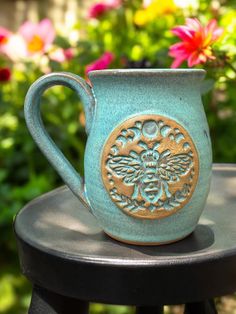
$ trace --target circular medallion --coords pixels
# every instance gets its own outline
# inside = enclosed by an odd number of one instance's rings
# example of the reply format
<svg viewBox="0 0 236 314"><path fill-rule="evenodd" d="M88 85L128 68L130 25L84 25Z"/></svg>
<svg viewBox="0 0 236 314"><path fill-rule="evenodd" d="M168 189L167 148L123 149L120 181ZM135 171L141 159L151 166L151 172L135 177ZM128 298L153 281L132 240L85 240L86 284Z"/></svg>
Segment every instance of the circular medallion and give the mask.
<svg viewBox="0 0 236 314"><path fill-rule="evenodd" d="M163 218L171 215L175 213L188 203L193 193L198 179L199 165L198 153L190 136L186 130L175 121L163 116L155 115L143 115L126 120L113 131L106 142L103 150L101 167L103 182L111 198L115 204L127 214L138 218L153 219Z"/></svg>

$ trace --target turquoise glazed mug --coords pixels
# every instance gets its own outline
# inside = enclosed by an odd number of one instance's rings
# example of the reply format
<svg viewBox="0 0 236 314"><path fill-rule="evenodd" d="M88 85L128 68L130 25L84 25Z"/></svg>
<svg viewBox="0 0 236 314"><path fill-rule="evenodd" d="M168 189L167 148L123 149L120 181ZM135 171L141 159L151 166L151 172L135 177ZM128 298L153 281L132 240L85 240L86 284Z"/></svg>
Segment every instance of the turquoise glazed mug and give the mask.
<svg viewBox="0 0 236 314"><path fill-rule="evenodd" d="M103 70L89 72L92 88L85 80L71 73L54 73L41 77L30 88L25 99L25 118L32 136L41 150L76 196L88 206L105 232L112 237L123 242L142 245L153 245L174 242L187 236L194 230L206 202L211 178L212 158L211 144L208 126L201 99L201 86L205 74L205 70L181 69L176 70L166 69L126 69L122 70ZM84 181L51 139L43 126L40 114L40 99L44 91L53 85L64 85L78 93L84 106L86 118L86 129L88 136L84 159L85 175Z"/></svg>

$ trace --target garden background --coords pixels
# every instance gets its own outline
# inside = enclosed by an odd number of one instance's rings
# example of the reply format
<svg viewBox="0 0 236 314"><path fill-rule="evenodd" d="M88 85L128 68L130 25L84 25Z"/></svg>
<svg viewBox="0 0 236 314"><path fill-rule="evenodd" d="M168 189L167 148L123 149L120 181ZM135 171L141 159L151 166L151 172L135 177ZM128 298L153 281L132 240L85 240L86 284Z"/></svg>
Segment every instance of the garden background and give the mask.
<svg viewBox="0 0 236 314"><path fill-rule="evenodd" d="M41 75L53 71L70 71L87 78L86 74L90 69L113 68L167 68L173 65L173 58L183 64L176 64L181 67L205 68L208 74L202 88L203 100L209 124L213 147L213 162L236 162L236 4L235 0L138 0L130 1L112 0L96 1L68 0L27 0L0 0L0 12L0 313L9 314L25 314L30 300L30 285L20 274L15 242L12 227L13 218L21 207L33 198L62 184L61 180L36 147L26 128L23 115L23 104L25 95L30 85ZM42 109L45 123L52 137L78 171L83 174L83 158L86 135L84 130L85 120L81 105L76 95L66 88L56 87L45 93ZM233 295L216 300L220 314L236 314L236 302ZM92 305L91 313L128 314L132 313L132 308ZM166 314L180 313L178 307L165 307ZM197 18L200 22L193 20L186 20L186 18ZM176 28L177 25L185 25L185 28ZM172 46L182 42L182 46Z"/></svg>

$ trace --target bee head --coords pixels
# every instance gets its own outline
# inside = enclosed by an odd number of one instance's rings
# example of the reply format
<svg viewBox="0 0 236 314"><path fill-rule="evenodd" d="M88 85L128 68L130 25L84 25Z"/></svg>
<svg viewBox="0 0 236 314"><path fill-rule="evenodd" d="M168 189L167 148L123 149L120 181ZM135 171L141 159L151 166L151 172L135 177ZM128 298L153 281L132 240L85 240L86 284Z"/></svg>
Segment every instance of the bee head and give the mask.
<svg viewBox="0 0 236 314"><path fill-rule="evenodd" d="M146 168L149 167L155 167L159 158L160 155L159 154L157 151L150 149L143 151L140 156L140 157Z"/></svg>

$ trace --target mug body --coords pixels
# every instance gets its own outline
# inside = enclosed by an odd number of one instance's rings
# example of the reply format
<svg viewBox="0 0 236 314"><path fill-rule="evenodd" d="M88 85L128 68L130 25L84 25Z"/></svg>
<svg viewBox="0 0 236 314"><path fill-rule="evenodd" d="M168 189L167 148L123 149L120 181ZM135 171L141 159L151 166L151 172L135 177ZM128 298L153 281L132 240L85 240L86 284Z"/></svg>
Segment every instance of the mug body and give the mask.
<svg viewBox="0 0 236 314"><path fill-rule="evenodd" d="M87 142L85 154L85 194L93 213L97 218L104 231L112 237L124 242L138 244L161 244L176 241L190 234L194 229L204 208L209 190L212 162L211 144L208 126L201 99L200 88L202 80L205 74L203 70L143 70L107 70L90 72L90 77L96 102L93 120Z"/></svg>

